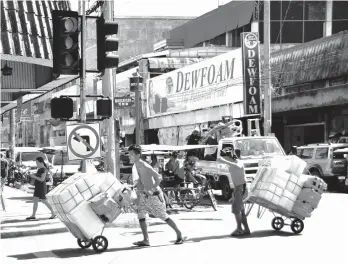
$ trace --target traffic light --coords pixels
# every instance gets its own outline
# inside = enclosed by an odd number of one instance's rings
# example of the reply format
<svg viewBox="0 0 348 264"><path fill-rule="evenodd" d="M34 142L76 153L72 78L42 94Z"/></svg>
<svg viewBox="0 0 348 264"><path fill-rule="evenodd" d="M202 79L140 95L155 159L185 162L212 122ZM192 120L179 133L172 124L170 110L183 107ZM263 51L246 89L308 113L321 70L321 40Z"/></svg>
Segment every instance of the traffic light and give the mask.
<svg viewBox="0 0 348 264"><path fill-rule="evenodd" d="M67 11L53 10L52 13L53 35L53 72L57 77L61 74L70 75L77 75L79 72L79 66L80 62L79 55L79 21L78 12L71 11Z"/></svg>
<svg viewBox="0 0 348 264"><path fill-rule="evenodd" d="M63 97L59 98L55 98L51 99L51 117L55 119L69 119L73 117L74 108L73 99L66 97Z"/></svg>
<svg viewBox="0 0 348 264"><path fill-rule="evenodd" d="M105 68L117 68L119 61L119 56L117 55L108 54L108 52L118 51L118 47L119 43L117 38L109 38L108 36L114 35L118 33L118 23L113 21L105 22L105 18L101 17L97 21L97 37L98 69L99 72L104 72Z"/></svg>
<svg viewBox="0 0 348 264"><path fill-rule="evenodd" d="M97 104L96 111L97 109L97 115L103 117L108 118L112 116L112 103L111 99L107 98L102 98L104 99L99 99L96 104Z"/></svg>

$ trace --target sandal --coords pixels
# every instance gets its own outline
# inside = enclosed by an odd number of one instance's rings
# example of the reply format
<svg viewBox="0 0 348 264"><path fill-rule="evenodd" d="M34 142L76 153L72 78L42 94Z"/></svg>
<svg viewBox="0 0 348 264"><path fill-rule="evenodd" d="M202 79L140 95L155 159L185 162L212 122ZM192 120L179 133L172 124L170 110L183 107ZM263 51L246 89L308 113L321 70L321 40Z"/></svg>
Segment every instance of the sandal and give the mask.
<svg viewBox="0 0 348 264"><path fill-rule="evenodd" d="M139 242L134 242L133 245L140 247L149 247L150 246L149 242L141 241L137 241Z"/></svg>
<svg viewBox="0 0 348 264"><path fill-rule="evenodd" d="M33 216L29 216L31 217L27 217L26 220L35 220L37 218Z"/></svg>
<svg viewBox="0 0 348 264"><path fill-rule="evenodd" d="M52 215L49 219L55 219L57 216L56 215Z"/></svg>
<svg viewBox="0 0 348 264"><path fill-rule="evenodd" d="M178 238L175 242L174 244L179 245L179 244L183 244L184 242L187 238L185 235L184 237Z"/></svg>
<svg viewBox="0 0 348 264"><path fill-rule="evenodd" d="M233 237L237 237L245 235L244 231L242 230L237 230L231 233L232 238Z"/></svg>

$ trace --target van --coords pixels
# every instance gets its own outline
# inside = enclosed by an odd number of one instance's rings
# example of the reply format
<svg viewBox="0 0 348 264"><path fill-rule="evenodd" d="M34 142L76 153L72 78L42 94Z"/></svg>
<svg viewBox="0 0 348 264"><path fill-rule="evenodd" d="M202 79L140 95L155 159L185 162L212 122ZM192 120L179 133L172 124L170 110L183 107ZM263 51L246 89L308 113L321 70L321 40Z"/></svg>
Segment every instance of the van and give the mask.
<svg viewBox="0 0 348 264"><path fill-rule="evenodd" d="M36 160L37 157L42 157L47 164L48 165L49 163L48 158L46 154L41 152L42 148L32 147L15 147L14 150L14 155L16 164L20 166L23 165L30 168L30 173L36 173L37 169Z"/></svg>

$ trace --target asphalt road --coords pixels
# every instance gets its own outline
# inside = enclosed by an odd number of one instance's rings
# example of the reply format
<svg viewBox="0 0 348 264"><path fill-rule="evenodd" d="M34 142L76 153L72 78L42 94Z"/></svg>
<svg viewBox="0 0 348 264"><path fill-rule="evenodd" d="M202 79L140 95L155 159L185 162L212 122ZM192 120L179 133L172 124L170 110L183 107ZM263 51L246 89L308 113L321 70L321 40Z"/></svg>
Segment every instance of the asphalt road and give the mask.
<svg viewBox="0 0 348 264"><path fill-rule="evenodd" d="M305 220L305 230L299 235L294 235L287 225L281 232L273 231L271 227L272 214L267 211L261 219L256 218L256 207L249 218L252 236L244 238L231 238L229 235L235 226L235 222L230 212L230 206L226 204L220 204L218 212L214 212L209 208L197 208L195 212L182 212L172 216L189 239L182 245L172 245L176 235L167 225L163 224L149 227L152 247L140 249L132 246L132 242L143 239L139 228L119 228L107 229L104 234L109 242L108 250L101 254L97 254L91 249L83 250L79 248L74 237L69 233L7 239L1 240L2 256L2 263L42 263L46 264L57 263L110 263L139 263L144 264L163 263L167 264L174 263L206 263L213 264L219 262L230 263L234 262L249 263L275 263L279 264L292 263L343 263L347 262L348 228L348 194L329 193L324 195L318 209L314 211L312 217Z"/></svg>

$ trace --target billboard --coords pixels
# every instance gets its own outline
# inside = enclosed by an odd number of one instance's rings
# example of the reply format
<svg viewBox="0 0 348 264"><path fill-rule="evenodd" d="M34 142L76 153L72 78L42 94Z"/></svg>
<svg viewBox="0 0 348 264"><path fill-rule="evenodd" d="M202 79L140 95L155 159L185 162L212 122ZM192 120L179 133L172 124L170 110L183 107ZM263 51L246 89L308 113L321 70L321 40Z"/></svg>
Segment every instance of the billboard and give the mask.
<svg viewBox="0 0 348 264"><path fill-rule="evenodd" d="M244 111L245 115L261 115L261 98L260 75L260 61L259 42L259 38L258 33L250 32L241 33L243 64L244 102L243 100L244 107Z"/></svg>
<svg viewBox="0 0 348 264"><path fill-rule="evenodd" d="M147 80L146 91L146 97L147 117L151 117L201 109L237 102L243 101L243 86L242 63L242 53L240 48L220 55L156 77Z"/></svg>

